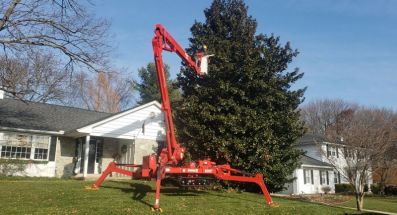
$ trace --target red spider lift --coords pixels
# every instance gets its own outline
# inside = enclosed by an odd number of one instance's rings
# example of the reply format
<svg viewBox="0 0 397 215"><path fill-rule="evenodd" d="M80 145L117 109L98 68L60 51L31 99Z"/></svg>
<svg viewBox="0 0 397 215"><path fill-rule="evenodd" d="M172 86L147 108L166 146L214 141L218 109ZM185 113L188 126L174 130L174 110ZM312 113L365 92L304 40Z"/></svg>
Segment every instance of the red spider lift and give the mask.
<svg viewBox="0 0 397 215"><path fill-rule="evenodd" d="M178 144L175 136L169 97L167 89L162 54L163 50L176 53L190 67L200 76L206 75L207 71L208 55L203 55L203 53L196 53L196 63L184 50L166 30L162 25L158 24L155 27L155 33L152 42L159 86L160 88L162 100L162 110L165 116L166 134L166 146L161 151L159 155L154 154L143 157L143 164L119 164L115 162L111 162L103 173L90 188L97 189L109 174L114 172L130 176L134 179L140 179L149 180L155 177L156 181L156 188L155 203L152 209L161 211L159 205L161 181L167 176L178 180L181 186L204 186L208 185L215 180L220 180L256 183L261 189L267 203L273 207L273 202L264 182L263 175L259 173L253 174L248 174L242 171L231 168L229 164L221 165L217 165L209 159L182 164L185 148ZM130 171L121 167L132 167L136 170Z"/></svg>

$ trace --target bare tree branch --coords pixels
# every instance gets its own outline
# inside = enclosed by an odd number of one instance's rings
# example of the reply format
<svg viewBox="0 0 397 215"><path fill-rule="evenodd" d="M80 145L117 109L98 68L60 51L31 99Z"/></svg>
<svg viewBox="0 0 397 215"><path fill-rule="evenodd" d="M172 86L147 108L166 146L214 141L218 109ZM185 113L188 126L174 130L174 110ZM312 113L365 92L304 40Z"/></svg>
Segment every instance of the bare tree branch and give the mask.
<svg viewBox="0 0 397 215"><path fill-rule="evenodd" d="M0 21L0 31L4 29L5 22L6 23L9 19L9 18L14 11L15 7L20 3L20 0L13 0L10 4L8 8L4 14L2 19Z"/></svg>
<svg viewBox="0 0 397 215"><path fill-rule="evenodd" d="M134 90L130 85L131 80L125 77L121 73L115 72L99 72L92 76L86 73L80 73L75 76L74 83L73 92L71 93L73 101L71 105L97 111L115 113L129 107L134 102L134 95L133 97Z"/></svg>
<svg viewBox="0 0 397 215"><path fill-rule="evenodd" d="M0 52L0 57L4 60L10 58L13 62L25 60L33 61L31 53L36 53L49 54L58 60L59 67L72 73L74 69L78 69L89 70L98 72L107 69L107 57L109 50L107 43L107 32L109 25L107 21L95 18L87 10L82 1L70 0L28 0L24 1L16 0L10 1L4 0L0 0L0 4L9 6L1 11L3 17L0 21L0 44L4 47ZM0 87L13 95L19 95L24 91L14 92L13 89L19 88L15 86L10 86L11 82L15 84L15 80L6 80L2 78L0 83ZM42 94L43 97L50 94Z"/></svg>

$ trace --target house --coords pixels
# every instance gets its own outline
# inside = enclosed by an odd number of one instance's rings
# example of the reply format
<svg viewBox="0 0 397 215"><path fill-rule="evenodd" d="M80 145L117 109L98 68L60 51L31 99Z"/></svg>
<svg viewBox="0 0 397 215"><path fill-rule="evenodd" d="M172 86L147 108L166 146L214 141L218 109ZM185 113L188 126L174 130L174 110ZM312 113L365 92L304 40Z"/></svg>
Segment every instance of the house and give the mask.
<svg viewBox="0 0 397 215"><path fill-rule="evenodd" d="M333 166L327 163L317 160L303 154L300 159L301 165L293 171L292 175L294 179L293 182L286 184L286 190L279 193L286 194L307 194L324 193L325 189L330 189L329 192L332 193L335 191L335 185L334 170Z"/></svg>
<svg viewBox="0 0 397 215"><path fill-rule="evenodd" d="M326 141L324 137L318 135L306 134L299 141L297 145L298 148L305 152L305 155L301 157L301 166L294 170L292 177L294 178L293 182L286 185L287 190L283 191L284 194L309 194L324 193L324 187L328 185L331 193L335 192L335 184L349 183L345 172L340 172L347 166L345 156L349 155L347 146L341 141L338 143L331 143ZM371 175L368 180L367 184L373 184Z"/></svg>
<svg viewBox="0 0 397 215"><path fill-rule="evenodd" d="M0 159L14 159L25 160L27 164L25 171L17 174L29 176L58 177L69 177L75 175L85 177L91 176L95 177L102 172L111 161L116 160L123 163L132 163L141 164L143 155L156 153L158 147L164 140L164 128L163 115L160 104L156 101L115 114L105 113L70 107L31 102L25 102L0 96Z"/></svg>

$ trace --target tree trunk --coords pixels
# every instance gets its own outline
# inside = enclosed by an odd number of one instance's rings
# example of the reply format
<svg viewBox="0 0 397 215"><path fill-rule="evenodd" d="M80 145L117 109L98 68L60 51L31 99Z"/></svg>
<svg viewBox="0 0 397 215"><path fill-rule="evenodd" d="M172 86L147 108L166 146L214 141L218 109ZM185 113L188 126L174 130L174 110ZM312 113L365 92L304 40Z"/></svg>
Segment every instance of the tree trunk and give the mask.
<svg viewBox="0 0 397 215"><path fill-rule="evenodd" d="M385 191L385 183L383 179L382 178L379 184L379 194L383 196Z"/></svg>
<svg viewBox="0 0 397 215"><path fill-rule="evenodd" d="M362 211L364 203L364 193L356 193L356 206L358 211Z"/></svg>

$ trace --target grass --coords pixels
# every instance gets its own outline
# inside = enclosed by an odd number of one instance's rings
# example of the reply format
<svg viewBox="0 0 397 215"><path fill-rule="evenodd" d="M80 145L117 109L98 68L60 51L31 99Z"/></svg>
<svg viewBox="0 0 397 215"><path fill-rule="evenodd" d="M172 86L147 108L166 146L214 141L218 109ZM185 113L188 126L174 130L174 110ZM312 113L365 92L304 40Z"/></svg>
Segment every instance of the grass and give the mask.
<svg viewBox="0 0 397 215"><path fill-rule="evenodd" d="M0 214L152 214L150 207L154 201L154 183L150 182L134 181L108 181L104 183L100 190L85 190L84 186L90 185L91 182L71 180L47 179L36 179L0 178ZM277 208L271 208L265 204L264 198L260 194L250 193L229 193L217 191L186 191L176 188L163 188L160 203L164 214L277 214L356 214L354 210L343 209L305 202L274 197L273 200L281 206Z"/></svg>
<svg viewBox="0 0 397 215"><path fill-rule="evenodd" d="M388 197L370 196L365 196L364 199L364 209L377 210L381 211L397 213L397 197ZM344 206L351 207L355 208L356 206L355 198L353 198L348 202L342 205Z"/></svg>

